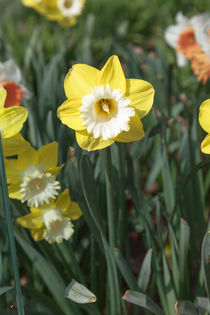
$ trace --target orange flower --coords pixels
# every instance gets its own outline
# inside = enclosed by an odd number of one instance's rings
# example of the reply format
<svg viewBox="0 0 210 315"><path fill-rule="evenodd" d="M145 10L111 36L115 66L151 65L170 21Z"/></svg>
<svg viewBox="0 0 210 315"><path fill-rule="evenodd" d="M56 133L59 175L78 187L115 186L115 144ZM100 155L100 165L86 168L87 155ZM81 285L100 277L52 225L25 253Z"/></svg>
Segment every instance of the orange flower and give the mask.
<svg viewBox="0 0 210 315"><path fill-rule="evenodd" d="M7 82L2 82L0 85L4 87L7 91L7 96L5 102L4 107L19 106L21 105L22 95L23 97L23 91L21 87L12 81L5 81Z"/></svg>
<svg viewBox="0 0 210 315"><path fill-rule="evenodd" d="M193 71L197 76L197 79L199 82L202 81L204 85L210 77L210 58L206 53L202 53L202 52L194 55L194 56L192 59L192 64L191 64Z"/></svg>
<svg viewBox="0 0 210 315"><path fill-rule="evenodd" d="M178 39L177 44L178 42L177 51L178 51L186 56L186 58L191 59L194 55L195 53L199 53L202 51L201 47L196 41L195 36L195 32L193 28L191 27L189 27L182 31Z"/></svg>

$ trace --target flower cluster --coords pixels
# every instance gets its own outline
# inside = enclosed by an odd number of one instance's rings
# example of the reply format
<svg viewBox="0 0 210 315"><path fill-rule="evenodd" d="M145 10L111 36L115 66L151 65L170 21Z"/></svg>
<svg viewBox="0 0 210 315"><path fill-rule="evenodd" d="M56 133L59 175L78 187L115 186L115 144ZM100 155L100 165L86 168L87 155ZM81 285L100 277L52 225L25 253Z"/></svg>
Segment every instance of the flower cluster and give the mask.
<svg viewBox="0 0 210 315"><path fill-rule="evenodd" d="M86 0L22 0L23 4L26 6L34 8L37 11L45 16L50 20L56 21L65 26L73 26L76 22L77 18L81 13L83 9L85 1Z"/></svg>
<svg viewBox="0 0 210 315"><path fill-rule="evenodd" d="M21 200L23 203L25 200L30 208L30 213L22 217L18 218L18 223L27 228L31 229L32 237L37 241L43 239L47 240L49 243L60 242L64 239L69 239L74 231L71 221L77 219L81 216L81 211L77 203L71 201L69 195L69 191L65 190L58 198L57 201L54 201L58 194L60 187L59 183L56 179L58 173L62 166L57 166L57 160L58 144L55 142L50 143L35 150L22 136L19 132L27 118L28 113L27 109L17 104L10 103L9 106L5 106L8 94L4 87L0 85L0 133L3 146L8 187L9 197ZM9 99L15 101L15 89ZM15 156L17 157L7 159L8 156ZM0 73L2 78L4 73ZM15 73L13 73L13 78L15 77Z"/></svg>
<svg viewBox="0 0 210 315"><path fill-rule="evenodd" d="M5 164L7 177L9 197L20 200L27 203L30 208L30 213L17 219L19 224L31 230L31 234L35 241L46 239L49 243L58 242L62 242L63 239L69 239L74 231L71 221L81 217L81 211L77 203L71 201L69 195L69 191L66 189L62 194L58 196L58 191L60 189L60 185L56 178L63 165L57 166L58 161L57 159L58 145L55 141L43 146L36 150L30 146L27 150L17 155L17 158L8 159L5 160ZM57 195L58 197L57 201L55 201Z"/></svg>
<svg viewBox="0 0 210 315"><path fill-rule="evenodd" d="M184 66L188 60L192 61L191 62L191 66L194 72L197 76L198 81L202 81L204 85L210 77L210 14L206 13L196 15L189 19L180 12L178 12L176 16L176 24L168 27L165 32L165 39L170 46L176 50L177 62L178 66Z"/></svg>

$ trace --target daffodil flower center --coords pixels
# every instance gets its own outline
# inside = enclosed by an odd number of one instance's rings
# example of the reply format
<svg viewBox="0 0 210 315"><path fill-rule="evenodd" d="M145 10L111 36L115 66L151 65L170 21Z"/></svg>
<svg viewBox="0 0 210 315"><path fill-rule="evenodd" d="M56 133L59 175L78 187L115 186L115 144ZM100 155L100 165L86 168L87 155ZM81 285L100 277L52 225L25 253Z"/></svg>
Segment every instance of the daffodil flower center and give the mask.
<svg viewBox="0 0 210 315"><path fill-rule="evenodd" d="M58 7L61 12L64 16L68 18L72 17L77 16L81 13L83 5L82 0L58 0Z"/></svg>
<svg viewBox="0 0 210 315"><path fill-rule="evenodd" d="M28 171L25 176L24 176L20 185L21 187L20 191L21 193L21 197L22 201L27 201L28 205L37 207L45 202L48 203L51 198L55 199L58 193L57 190L60 188L59 183L52 174L48 173L45 173L37 169L36 169L30 174Z"/></svg>
<svg viewBox="0 0 210 315"><path fill-rule="evenodd" d="M123 131L129 131L130 127L129 125L130 117L134 116L135 112L134 108L130 106L131 100L127 98L122 94L121 89L111 89L110 84L105 86L95 86L92 91L92 93L87 95L83 97L82 102L83 105L80 108L81 115L80 116L83 120L83 125L87 127L87 132L93 134L94 138L102 137L105 140L114 138Z"/></svg>
<svg viewBox="0 0 210 315"><path fill-rule="evenodd" d="M49 210L44 210L43 213L43 221L46 228L45 232L44 233L44 238L50 243L58 242L59 244L64 239L68 240L74 232L73 227L69 219L64 217L62 212L58 209L51 209Z"/></svg>
<svg viewBox="0 0 210 315"><path fill-rule="evenodd" d="M64 2L64 6L67 8L70 8L72 5L72 0L67 0Z"/></svg>

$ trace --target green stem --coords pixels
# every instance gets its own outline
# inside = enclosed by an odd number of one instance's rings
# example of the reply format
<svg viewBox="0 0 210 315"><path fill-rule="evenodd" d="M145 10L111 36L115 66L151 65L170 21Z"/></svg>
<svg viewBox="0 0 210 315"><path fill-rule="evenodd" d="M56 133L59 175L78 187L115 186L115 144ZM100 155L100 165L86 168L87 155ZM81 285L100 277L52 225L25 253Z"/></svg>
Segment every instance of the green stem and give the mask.
<svg viewBox="0 0 210 315"><path fill-rule="evenodd" d="M24 311L22 299L21 289L19 275L17 259L16 252L14 236L12 225L12 221L11 216L9 201L7 183L5 170L4 159L2 143L1 134L0 132L0 175L2 184L3 198L5 214L6 222L8 230L9 242L11 254L14 276L16 292L17 305L18 309L18 314L20 315L24 315Z"/></svg>
<svg viewBox="0 0 210 315"><path fill-rule="evenodd" d="M126 220L126 208L125 187L125 166L123 162L125 161L125 147L124 143L118 143L118 151L119 171L119 175L118 194L119 198L118 209L118 215L117 240L117 244L120 250L122 251L125 239L125 235L127 235L126 231L127 227Z"/></svg>
<svg viewBox="0 0 210 315"><path fill-rule="evenodd" d="M105 152L106 152L106 164L105 173L106 187L107 207L108 220L109 240L109 244L112 250L116 247L115 225L114 212L114 207L113 190L112 171L111 155L111 151L110 147L108 147Z"/></svg>

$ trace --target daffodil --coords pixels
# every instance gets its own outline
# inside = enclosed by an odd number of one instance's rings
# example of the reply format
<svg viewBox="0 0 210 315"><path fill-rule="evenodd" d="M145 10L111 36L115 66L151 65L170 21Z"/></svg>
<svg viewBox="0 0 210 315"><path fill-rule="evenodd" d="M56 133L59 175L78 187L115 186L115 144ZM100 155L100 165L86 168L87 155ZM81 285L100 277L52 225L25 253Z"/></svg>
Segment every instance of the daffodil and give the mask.
<svg viewBox="0 0 210 315"><path fill-rule="evenodd" d="M177 62L178 66L183 66L187 63L187 59L191 59L196 53L202 52L202 47L198 39L199 35L198 34L203 27L207 20L209 20L210 16L207 12L202 14L196 15L189 19L184 16L182 12L178 12L175 19L176 20L176 24L168 27L165 32L164 36L166 41L170 46L176 50Z"/></svg>
<svg viewBox="0 0 210 315"><path fill-rule="evenodd" d="M53 20L57 21L61 24L63 25L70 26L74 25L76 21L76 19L81 13L82 12L85 1L86 0L31 0L23 0L23 4L27 6L32 7L40 13L46 16L49 20Z"/></svg>
<svg viewBox="0 0 210 315"><path fill-rule="evenodd" d="M5 62L0 62L0 86L2 86L7 90L7 94L5 102L4 107L17 106L21 105L22 99L29 99L31 95L29 91L27 89L22 83L22 78L20 70L13 60L11 59Z"/></svg>
<svg viewBox="0 0 210 315"><path fill-rule="evenodd" d="M154 94L154 90L151 84L145 81L136 79L126 79L117 56L111 56L101 71L93 67L83 64L77 64L72 67L66 77L64 83L65 92L68 99L58 108L58 116L63 123L76 131L76 139L81 148L89 151L104 148L111 145L114 141L123 142L129 142L141 139L144 135L143 127L141 120L149 111L153 103Z"/></svg>
<svg viewBox="0 0 210 315"><path fill-rule="evenodd" d="M201 104L200 108L199 117L199 121L201 126L208 134L204 139L201 144L201 148L202 152L207 153L205 154L210 154L210 99L208 99Z"/></svg>
<svg viewBox="0 0 210 315"><path fill-rule="evenodd" d="M38 206L49 202L51 198L55 199L58 194L57 190L60 188L59 182L55 179L58 173L62 166L57 166L57 162L58 145L55 141L51 143L41 147L37 150L31 147L24 152L18 155L17 159L6 159L5 162L6 171L8 186L9 197L12 198L21 200L22 202L27 201L28 206L33 206L38 207Z"/></svg>
<svg viewBox="0 0 210 315"><path fill-rule="evenodd" d="M27 118L28 114L27 109L21 106L14 106L7 108L4 107L7 94L6 90L0 86L0 131L3 147L3 151L5 156L14 155L25 150L30 146L26 140L18 133L22 128L23 124Z"/></svg>
<svg viewBox="0 0 210 315"><path fill-rule="evenodd" d="M17 222L24 227L30 229L32 237L36 241L40 241L44 239L50 243L54 243L55 242L59 243L63 241L63 239L68 240L72 235L74 231L73 226L71 220L77 220L82 214L80 209L78 203L71 201L70 198L68 188L58 197L57 201L51 200L49 204L45 204L39 207L30 207L30 213L24 216L17 219Z"/></svg>

